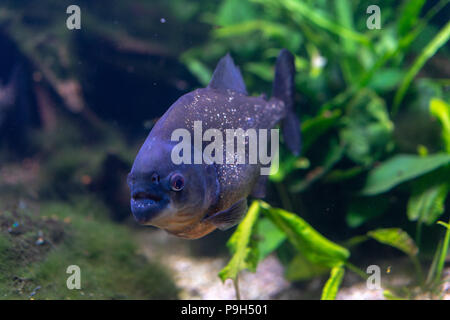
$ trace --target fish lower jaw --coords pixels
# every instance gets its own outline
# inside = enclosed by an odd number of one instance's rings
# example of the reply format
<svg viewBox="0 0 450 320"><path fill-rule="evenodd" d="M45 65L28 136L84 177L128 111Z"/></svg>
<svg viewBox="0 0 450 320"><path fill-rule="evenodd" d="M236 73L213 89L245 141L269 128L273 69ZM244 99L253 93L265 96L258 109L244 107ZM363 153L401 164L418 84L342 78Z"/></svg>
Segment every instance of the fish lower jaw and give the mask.
<svg viewBox="0 0 450 320"><path fill-rule="evenodd" d="M163 229L167 232L178 237L186 239L192 239L192 240L201 238L206 235L214 231L217 228L212 224L199 221L195 223L188 225L172 225L169 227Z"/></svg>
<svg viewBox="0 0 450 320"><path fill-rule="evenodd" d="M178 210L170 203L162 210L149 215L146 209L152 208L152 206L147 207L145 203L143 204L137 203L132 207L133 214L135 218L141 225L154 226L164 230L169 233L178 237L188 239L198 239L210 233L216 229L216 227L210 223L202 221L202 215L187 214L186 212L181 212Z"/></svg>
<svg viewBox="0 0 450 320"><path fill-rule="evenodd" d="M152 199L138 199L140 200L131 199L131 210L135 219L139 224L146 225L150 225L152 220L159 216L160 212L157 208L159 206L158 202Z"/></svg>

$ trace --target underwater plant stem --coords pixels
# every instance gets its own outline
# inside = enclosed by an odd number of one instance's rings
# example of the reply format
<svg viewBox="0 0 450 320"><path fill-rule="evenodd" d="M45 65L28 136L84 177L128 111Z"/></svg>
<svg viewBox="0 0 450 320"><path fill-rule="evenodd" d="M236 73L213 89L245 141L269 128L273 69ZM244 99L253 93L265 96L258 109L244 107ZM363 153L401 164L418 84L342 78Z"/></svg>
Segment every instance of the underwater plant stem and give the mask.
<svg viewBox="0 0 450 320"><path fill-rule="evenodd" d="M422 228L423 224L421 220L419 220L416 226L416 234L415 239L416 245L420 248L422 233Z"/></svg>
<svg viewBox="0 0 450 320"><path fill-rule="evenodd" d="M289 211L293 211L293 207L284 184L280 183L276 183L275 185L280 197L280 199L285 210Z"/></svg>
<svg viewBox="0 0 450 320"><path fill-rule="evenodd" d="M435 278L435 276L439 259L440 258L440 254L442 250L443 244L443 240L445 239L440 239L440 240L433 258L431 265L430 265L426 281L426 285L432 285Z"/></svg>
<svg viewBox="0 0 450 320"><path fill-rule="evenodd" d="M418 275L420 285L423 286L424 282L424 279L421 265L417 257L418 256L410 256L411 259Z"/></svg>
<svg viewBox="0 0 450 320"><path fill-rule="evenodd" d="M239 288L239 285L238 280L239 282L238 276L235 277L237 278L233 280L234 288L235 288L236 300L241 300Z"/></svg>
<svg viewBox="0 0 450 320"><path fill-rule="evenodd" d="M435 280L438 281L441 279L442 273L444 267L447 254L449 248L450 240L450 228L447 228L444 239L440 256L438 264L437 272L436 273ZM449 225L450 223L450 218L449 220Z"/></svg>
<svg viewBox="0 0 450 320"><path fill-rule="evenodd" d="M368 236L364 235L360 236L356 236L348 240L343 243L343 246L349 249L362 243L368 240L369 238Z"/></svg>
<svg viewBox="0 0 450 320"><path fill-rule="evenodd" d="M368 275L362 270L356 266L352 264L349 262L345 262L345 266L347 267L352 271L358 275L363 279L366 280L368 279Z"/></svg>

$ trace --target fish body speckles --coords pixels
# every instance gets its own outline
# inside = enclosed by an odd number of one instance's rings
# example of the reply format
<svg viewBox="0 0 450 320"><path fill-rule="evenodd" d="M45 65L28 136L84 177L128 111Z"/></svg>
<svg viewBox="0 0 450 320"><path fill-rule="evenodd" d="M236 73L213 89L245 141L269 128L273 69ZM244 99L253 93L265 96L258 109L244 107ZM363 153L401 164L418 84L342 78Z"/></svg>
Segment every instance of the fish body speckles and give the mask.
<svg viewBox="0 0 450 320"><path fill-rule="evenodd" d="M239 70L228 55L220 60L208 87L195 90L180 97L154 126L136 158L129 176L129 184L131 191L131 208L134 216L140 223L154 225L180 237L189 238L199 238L217 228L225 229L237 224L245 214L247 207L247 198L250 194L263 196L266 177L261 176L261 162L243 163L235 160L241 156L234 150L224 149L223 153L217 149L209 155L215 159L227 159L223 163L198 154L214 141L227 139L240 130L247 133L254 129L258 140L265 130L273 129L281 120L284 128L285 119L296 117L293 108L293 56L284 49L278 59L275 79L282 79L282 83L275 84L272 99L266 100L264 96L256 97L248 96ZM173 140L177 132L194 138L194 145L180 152L180 156L194 161L175 163L173 156L178 142ZM294 153L298 153L300 146L298 121L289 120L284 132L286 141L295 138L290 147ZM245 151L245 159L250 158L250 137L246 137L244 143L247 147ZM198 136L199 125L201 132L213 133L208 139L203 139L207 134Z"/></svg>

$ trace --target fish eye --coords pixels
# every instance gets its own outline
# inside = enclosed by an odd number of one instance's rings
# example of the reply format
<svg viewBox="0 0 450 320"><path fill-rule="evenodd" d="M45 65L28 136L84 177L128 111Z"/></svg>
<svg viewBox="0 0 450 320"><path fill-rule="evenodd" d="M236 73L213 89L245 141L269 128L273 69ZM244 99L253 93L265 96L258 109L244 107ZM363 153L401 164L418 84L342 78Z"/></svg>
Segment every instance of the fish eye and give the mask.
<svg viewBox="0 0 450 320"><path fill-rule="evenodd" d="M184 179L183 175L182 175L178 173L174 173L170 178L170 182L169 183L172 190L177 192L181 191L184 187L185 182Z"/></svg>
<svg viewBox="0 0 450 320"><path fill-rule="evenodd" d="M151 177L152 184L153 183L159 183L160 179L159 175L157 173L153 173Z"/></svg>

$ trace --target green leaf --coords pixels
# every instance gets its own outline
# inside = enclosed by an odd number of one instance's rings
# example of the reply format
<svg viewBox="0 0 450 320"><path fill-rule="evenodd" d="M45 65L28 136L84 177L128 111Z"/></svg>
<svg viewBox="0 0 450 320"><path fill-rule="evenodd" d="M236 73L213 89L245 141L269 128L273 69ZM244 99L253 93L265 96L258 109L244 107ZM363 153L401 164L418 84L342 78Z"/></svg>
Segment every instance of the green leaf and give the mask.
<svg viewBox="0 0 450 320"><path fill-rule="evenodd" d="M185 63L190 72L198 79L200 83L206 86L209 82L211 78L212 73L210 69L208 67L198 60L193 58L188 58L190 59L185 59L184 63Z"/></svg>
<svg viewBox="0 0 450 320"><path fill-rule="evenodd" d="M300 281L310 279L314 277L319 276L329 271L329 268L318 264L313 263L307 259L299 252L291 261L288 265L286 269L285 276L287 280L292 281Z"/></svg>
<svg viewBox="0 0 450 320"><path fill-rule="evenodd" d="M272 66L268 63L248 63L244 66L245 71L252 73L256 75L262 79L268 82L272 81L274 77Z"/></svg>
<svg viewBox="0 0 450 320"><path fill-rule="evenodd" d="M353 11L352 4L350 0L341 0L339 1L334 1L335 8L337 17L340 24L344 27L354 32L353 15ZM341 40L345 50L348 54L353 53L356 48L355 43L343 37Z"/></svg>
<svg viewBox="0 0 450 320"><path fill-rule="evenodd" d="M256 271L259 255L256 244L252 239L252 235L259 215L260 209L258 202L254 201L250 207L245 217L239 225L227 243L227 245L233 255L229 262L219 273L219 277L224 281L227 279L231 279L236 280L238 274L241 270L248 269L253 272Z"/></svg>
<svg viewBox="0 0 450 320"><path fill-rule="evenodd" d="M340 39L342 46L343 57L341 57L340 62L343 74L345 78L346 83L353 83L357 74L355 71L355 66L353 56L357 48L356 43L352 41L345 37ZM339 1L334 1L335 8L336 14L339 24L348 29L354 32L353 15L353 11L352 4L350 0L341 0Z"/></svg>
<svg viewBox="0 0 450 320"><path fill-rule="evenodd" d="M340 37L367 45L370 44L370 40L364 35L354 31L334 22L332 18L327 14L325 12L313 7L309 6L307 2L292 0L280 0L280 4L284 6L292 15L292 18L298 23L304 23L302 18L307 20L318 27L322 28L330 32L335 34Z"/></svg>
<svg viewBox="0 0 450 320"><path fill-rule="evenodd" d="M363 173L366 169L362 166L357 166L347 169L336 169L332 171L324 178L324 182L329 183L333 183L342 181L354 178L359 175Z"/></svg>
<svg viewBox="0 0 450 320"><path fill-rule="evenodd" d="M369 90L363 90L351 101L347 108L347 112L345 116L341 121L344 126L340 132L341 141L347 146L346 153L349 158L357 163L367 165L381 157L389 148L393 129L393 125L390 120L383 100Z"/></svg>
<svg viewBox="0 0 450 320"><path fill-rule="evenodd" d="M442 221L437 221L437 224L441 225L448 229L450 229L450 224L446 223Z"/></svg>
<svg viewBox="0 0 450 320"><path fill-rule="evenodd" d="M442 128L442 136L445 146L446 153L450 153L450 105L439 99L432 99L430 102L430 110L431 114L437 118L441 124Z"/></svg>
<svg viewBox="0 0 450 320"><path fill-rule="evenodd" d="M278 248L286 239L286 235L276 226L267 218L261 218L258 222L257 227L257 231L258 243L257 243L259 255L259 261L261 261L267 256Z"/></svg>
<svg viewBox="0 0 450 320"><path fill-rule="evenodd" d="M289 241L310 261L314 263L329 267L337 266L346 261L350 254L348 250L327 239L318 232L300 217L293 213L288 212L282 209L270 207L267 203L260 202L264 213L271 219L273 223L285 233Z"/></svg>
<svg viewBox="0 0 450 320"><path fill-rule="evenodd" d="M414 256L418 253L418 249L411 237L407 233L401 229L397 228L388 228L384 229L378 229L367 233L368 236L376 240L381 243L397 248L405 253L410 256Z"/></svg>
<svg viewBox="0 0 450 320"><path fill-rule="evenodd" d="M406 35L413 27L416 23L419 17L420 12L422 8L425 3L425 0L408 0L404 2L402 7L401 14L400 18L398 22L398 31L401 36Z"/></svg>
<svg viewBox="0 0 450 320"><path fill-rule="evenodd" d="M378 166L370 172L367 178L365 186L361 192L364 195L376 195L387 191L404 182L418 177L450 163L450 155L439 153L423 157L412 155L397 155Z"/></svg>
<svg viewBox="0 0 450 320"><path fill-rule="evenodd" d="M254 4L248 1L234 0L225 0L220 7L215 21L217 25L222 26L226 26L231 25L245 21L250 20L258 16L254 7Z"/></svg>
<svg viewBox="0 0 450 320"><path fill-rule="evenodd" d="M368 85L371 88L378 91L386 91L391 90L397 86L400 82L404 76L404 71L397 69L391 68L386 69L381 69L376 72L373 76Z"/></svg>
<svg viewBox="0 0 450 320"><path fill-rule="evenodd" d="M345 270L343 266L336 266L338 267L333 267L331 271L330 276L325 285L322 292L321 300L335 300L340 285L342 281L343 277L345 273Z"/></svg>
<svg viewBox="0 0 450 320"><path fill-rule="evenodd" d="M394 103L392 111L393 114L396 114L399 106L410 84L423 66L428 60L430 58L435 54L437 50L447 42L450 37L450 20L439 32L427 45L413 64L409 69L398 90L394 98Z"/></svg>
<svg viewBox="0 0 450 320"><path fill-rule="evenodd" d="M289 38L289 35L292 34L292 30L290 30L284 25L268 21L258 20L251 20L240 23L234 24L214 30L213 35L219 38L226 38L244 36L248 36L252 34L261 32L265 37L272 38L274 37Z"/></svg>
<svg viewBox="0 0 450 320"><path fill-rule="evenodd" d="M430 225L434 223L444 212L444 204L449 190L447 183L442 183L433 185L427 188L419 187L415 188L408 202L407 212L409 220L414 221L418 220Z"/></svg>
<svg viewBox="0 0 450 320"><path fill-rule="evenodd" d="M335 110L331 112L327 111L323 112L317 116L313 118L307 120L302 123L302 135L303 139L302 144L302 149L304 153L310 148L317 139L338 124L338 120L341 115L341 110Z"/></svg>

